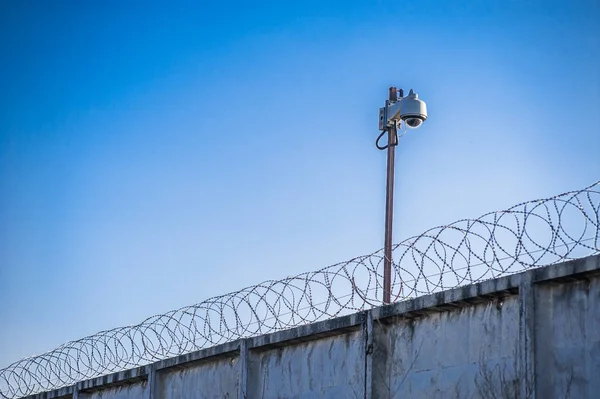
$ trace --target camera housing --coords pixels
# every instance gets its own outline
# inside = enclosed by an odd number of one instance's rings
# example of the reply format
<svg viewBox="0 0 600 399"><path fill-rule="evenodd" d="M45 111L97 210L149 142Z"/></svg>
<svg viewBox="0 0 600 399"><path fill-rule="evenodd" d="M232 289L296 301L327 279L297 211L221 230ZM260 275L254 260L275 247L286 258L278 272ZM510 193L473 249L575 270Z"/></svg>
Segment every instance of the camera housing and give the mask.
<svg viewBox="0 0 600 399"><path fill-rule="evenodd" d="M395 100L386 101L386 106L380 109L379 122L379 130L385 130L393 126L399 121L403 121L408 128L418 128L427 118L427 110L426 103L418 98L418 94L411 89L409 93L406 97L401 97L394 101Z"/></svg>
<svg viewBox="0 0 600 399"><path fill-rule="evenodd" d="M411 89L408 95L400 100L401 104L400 111L400 118L405 123L408 128L418 128L427 118L427 110L425 102L419 99L417 94Z"/></svg>

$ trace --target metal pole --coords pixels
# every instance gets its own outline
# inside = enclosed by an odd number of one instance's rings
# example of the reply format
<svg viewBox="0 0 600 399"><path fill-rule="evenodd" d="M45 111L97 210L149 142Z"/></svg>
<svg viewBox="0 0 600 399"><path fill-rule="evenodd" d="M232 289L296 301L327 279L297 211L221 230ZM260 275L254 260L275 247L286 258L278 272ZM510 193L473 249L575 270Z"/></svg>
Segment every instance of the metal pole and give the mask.
<svg viewBox="0 0 600 399"><path fill-rule="evenodd" d="M387 168L386 189L385 231L384 244L384 269L383 292L383 302L388 305L391 301L391 284L392 262L392 247L393 237L392 233L393 223L393 206L394 184L394 169L396 138L396 127L388 128Z"/></svg>
<svg viewBox="0 0 600 399"><path fill-rule="evenodd" d="M383 303L388 305L391 301L391 285L392 263L392 247L393 237L392 233L393 225L393 206L394 184L394 176L395 148L397 144L397 125L387 128L388 137L387 158L386 187L386 199L385 222L384 249L384 270L383 293ZM390 87L389 92L389 101L394 102L398 100L396 87Z"/></svg>

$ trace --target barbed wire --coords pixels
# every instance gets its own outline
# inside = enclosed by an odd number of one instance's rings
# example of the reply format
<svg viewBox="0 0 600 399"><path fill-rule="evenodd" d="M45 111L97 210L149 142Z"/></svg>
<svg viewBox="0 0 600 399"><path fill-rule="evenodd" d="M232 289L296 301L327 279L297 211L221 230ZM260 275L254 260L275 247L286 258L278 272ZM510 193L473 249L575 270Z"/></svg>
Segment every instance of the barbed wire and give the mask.
<svg viewBox="0 0 600 399"><path fill-rule="evenodd" d="M0 370L0 398L11 399L71 385L79 381L135 367L241 338L259 335L352 313L381 305L383 250L318 270L279 280L270 280L238 291L208 299L200 303L151 317L136 325L107 330L63 345L47 353L20 360ZM392 301L400 301L533 268L600 253L600 181L588 187L545 199L524 202L503 211L491 212L476 219L465 219L434 228L396 244L393 249Z"/></svg>

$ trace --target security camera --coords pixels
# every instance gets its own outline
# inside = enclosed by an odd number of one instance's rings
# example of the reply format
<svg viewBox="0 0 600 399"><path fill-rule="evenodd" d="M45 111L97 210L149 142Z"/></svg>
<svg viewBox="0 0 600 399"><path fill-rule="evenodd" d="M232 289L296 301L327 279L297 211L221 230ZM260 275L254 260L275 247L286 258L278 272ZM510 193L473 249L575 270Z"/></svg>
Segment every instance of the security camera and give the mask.
<svg viewBox="0 0 600 399"><path fill-rule="evenodd" d="M396 100L393 99L386 101L386 106L380 109L379 130L385 130L394 126L400 121L404 122L408 128L418 128L427 118L427 111L425 102L419 99L417 94L411 89L409 93L406 97L401 97Z"/></svg>
<svg viewBox="0 0 600 399"><path fill-rule="evenodd" d="M423 118L419 116L420 117L411 117L403 118L404 122L405 122L407 127L410 128L418 128L426 118Z"/></svg>
<svg viewBox="0 0 600 399"><path fill-rule="evenodd" d="M417 128L427 119L427 115L426 104L422 100L418 99L418 95L411 89L408 95L400 100L401 104L400 113L400 117L404 122L408 128Z"/></svg>

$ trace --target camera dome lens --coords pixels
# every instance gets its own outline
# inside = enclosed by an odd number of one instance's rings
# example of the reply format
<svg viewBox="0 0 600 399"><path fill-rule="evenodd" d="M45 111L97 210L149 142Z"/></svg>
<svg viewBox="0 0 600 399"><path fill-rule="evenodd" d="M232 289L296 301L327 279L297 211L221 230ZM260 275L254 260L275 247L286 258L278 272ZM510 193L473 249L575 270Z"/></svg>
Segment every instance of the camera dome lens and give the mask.
<svg viewBox="0 0 600 399"><path fill-rule="evenodd" d="M405 121L406 125L410 128L415 128L419 127L422 123L422 119L418 118L407 118Z"/></svg>

